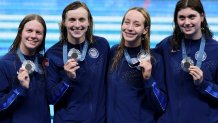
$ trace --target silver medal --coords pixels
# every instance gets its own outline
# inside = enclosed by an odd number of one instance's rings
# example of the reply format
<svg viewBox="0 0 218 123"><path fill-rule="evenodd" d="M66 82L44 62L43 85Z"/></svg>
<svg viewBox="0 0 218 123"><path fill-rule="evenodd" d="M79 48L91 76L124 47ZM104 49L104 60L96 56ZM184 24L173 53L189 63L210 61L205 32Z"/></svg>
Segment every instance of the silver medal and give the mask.
<svg viewBox="0 0 218 123"><path fill-rule="evenodd" d="M144 50L142 50L138 53L137 58L139 61L140 63L143 59L147 60L150 60L151 57L149 53Z"/></svg>
<svg viewBox="0 0 218 123"><path fill-rule="evenodd" d="M35 64L31 61L29 60L25 60L22 65L22 67L24 67L28 72L28 74L30 74L34 72L36 68Z"/></svg>
<svg viewBox="0 0 218 123"><path fill-rule="evenodd" d="M68 53L68 59L72 59L71 58L76 60L79 61L80 61L81 57L81 55L80 51L74 48L70 49L70 51Z"/></svg>
<svg viewBox="0 0 218 123"><path fill-rule="evenodd" d="M194 64L193 60L189 57L184 58L181 62L181 67L184 71L188 72L190 70L188 70L190 66L194 65Z"/></svg>
<svg viewBox="0 0 218 123"><path fill-rule="evenodd" d="M131 64L128 65L132 68L133 68L139 65L139 62L137 58L131 58Z"/></svg>

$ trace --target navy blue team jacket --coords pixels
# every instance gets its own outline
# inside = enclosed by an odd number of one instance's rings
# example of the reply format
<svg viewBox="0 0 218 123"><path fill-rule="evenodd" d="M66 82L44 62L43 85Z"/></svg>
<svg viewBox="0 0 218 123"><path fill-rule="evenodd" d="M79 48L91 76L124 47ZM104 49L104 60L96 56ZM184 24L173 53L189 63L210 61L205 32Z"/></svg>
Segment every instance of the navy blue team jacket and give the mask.
<svg viewBox="0 0 218 123"><path fill-rule="evenodd" d="M218 42L212 39L207 39L206 42L202 64L201 69L203 72L203 81L200 85L196 86L194 85L192 76L182 70L181 66L182 56L182 49L176 51L172 50L169 40L171 37L165 39L156 47L163 56L164 58L166 70L166 80L168 92L169 101L168 106L165 113L159 118L158 123L218 123L218 54L217 56L218 50ZM197 40L191 40L185 39L185 43L187 55L191 57L196 66L197 51L199 50L201 39Z"/></svg>
<svg viewBox="0 0 218 123"><path fill-rule="evenodd" d="M46 81L44 73L38 74L40 73L34 72L30 75L30 84L29 89L27 89L21 86L18 79L17 78L17 70L18 72L21 66L21 62L18 57L17 54L9 53L7 54L1 58L0 63L0 123L51 123L50 118L49 105L47 101L46 92ZM34 61L34 57L35 56L31 57L24 56L26 59ZM37 60L40 61L42 60Z"/></svg>
<svg viewBox="0 0 218 123"><path fill-rule="evenodd" d="M69 79L66 74L63 67L64 66L63 57L63 45L59 42L50 48L46 53L49 63L47 68L49 91L50 89L50 99L54 105L54 123L104 123L106 119L106 114L105 97L106 99L105 80L108 60L109 54L110 49L109 44L105 38L94 36L95 40L94 44L89 45L86 56L84 60L79 62L80 67L76 72L76 79L72 80ZM68 42L68 52L71 48L75 48L81 51L84 43L77 45L73 45Z"/></svg>
<svg viewBox="0 0 218 123"><path fill-rule="evenodd" d="M108 95L107 98L107 118L108 123L155 123L155 115L161 113L165 110L166 104L166 95L164 91L165 89L164 75L164 71L163 64L161 56L153 52L152 53L153 57L152 64L152 74L149 80L144 80L141 71L136 68L131 68L128 64L123 54L118 65L117 68L112 70L111 68L112 62L113 64L115 53L116 55L118 45L116 45L111 48L111 52L109 66L109 70L107 80ZM131 58L136 58L139 51L140 51L141 47L134 48L126 48Z"/></svg>

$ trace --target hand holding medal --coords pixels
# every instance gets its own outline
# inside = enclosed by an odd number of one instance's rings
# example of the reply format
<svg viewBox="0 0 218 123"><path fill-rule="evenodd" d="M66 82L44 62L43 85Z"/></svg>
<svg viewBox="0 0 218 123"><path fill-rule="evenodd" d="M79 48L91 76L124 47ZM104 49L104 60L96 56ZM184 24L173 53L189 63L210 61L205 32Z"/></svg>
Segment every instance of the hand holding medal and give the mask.
<svg viewBox="0 0 218 123"><path fill-rule="evenodd" d="M140 50L140 51L137 56L137 58L130 58L130 57L126 49L124 49L124 55L126 60L127 60L129 67L134 68L138 68L136 69L141 70L141 67L139 65L143 60L150 61L151 56L150 56L149 52L148 54L145 50Z"/></svg>
<svg viewBox="0 0 218 123"><path fill-rule="evenodd" d="M18 79L21 85L26 88L29 88L30 79L28 71L23 65L19 70L19 72L17 72L18 76Z"/></svg>
<svg viewBox="0 0 218 123"><path fill-rule="evenodd" d="M72 58L70 59L65 63L67 64L64 64L64 70L66 71L67 75L70 79L75 79L76 77L76 70L80 68L80 66L78 66L77 60Z"/></svg>
<svg viewBox="0 0 218 123"><path fill-rule="evenodd" d="M198 85L202 83L203 79L203 72L199 67L195 66L190 66L189 70L189 74L193 77L194 83L196 85Z"/></svg>
<svg viewBox="0 0 218 123"><path fill-rule="evenodd" d="M80 66L78 66L78 61L82 60L81 59L81 52L77 49L74 48L70 49L70 50L67 55L68 59L64 66L64 70L66 71L68 77L72 79L75 79L76 77L76 70L79 69Z"/></svg>
<svg viewBox="0 0 218 123"><path fill-rule="evenodd" d="M139 61L140 62L143 60L148 60L149 62L151 57L149 53L144 50L142 50L138 53L137 58Z"/></svg>
<svg viewBox="0 0 218 123"><path fill-rule="evenodd" d="M144 79L147 80L149 79L151 75L152 67L150 59L151 58L150 54L146 52L143 50L139 52L137 57L140 63L139 66L141 68L143 76Z"/></svg>

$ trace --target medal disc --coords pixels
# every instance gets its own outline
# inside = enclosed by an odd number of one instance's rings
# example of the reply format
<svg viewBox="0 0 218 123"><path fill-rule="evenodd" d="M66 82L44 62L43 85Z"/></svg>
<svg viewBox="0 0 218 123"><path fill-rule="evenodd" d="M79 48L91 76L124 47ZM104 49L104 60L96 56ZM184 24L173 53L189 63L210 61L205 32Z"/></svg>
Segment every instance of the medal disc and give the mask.
<svg viewBox="0 0 218 123"><path fill-rule="evenodd" d="M139 52L137 56L137 58L139 61L140 63L143 59L150 60L151 57L150 54L143 50Z"/></svg>
<svg viewBox="0 0 218 123"><path fill-rule="evenodd" d="M74 48L70 49L70 51L68 53L68 59L71 59L72 58L78 61L80 61L81 57L81 55L80 51Z"/></svg>
<svg viewBox="0 0 218 123"><path fill-rule="evenodd" d="M22 67L24 67L28 72L28 74L30 74L34 72L35 70L35 65L32 61L28 60L25 60L22 65Z"/></svg>
<svg viewBox="0 0 218 123"><path fill-rule="evenodd" d="M184 58L181 62L181 67L184 71L188 72L190 70L188 70L190 66L194 65L194 64L193 60L189 57Z"/></svg>

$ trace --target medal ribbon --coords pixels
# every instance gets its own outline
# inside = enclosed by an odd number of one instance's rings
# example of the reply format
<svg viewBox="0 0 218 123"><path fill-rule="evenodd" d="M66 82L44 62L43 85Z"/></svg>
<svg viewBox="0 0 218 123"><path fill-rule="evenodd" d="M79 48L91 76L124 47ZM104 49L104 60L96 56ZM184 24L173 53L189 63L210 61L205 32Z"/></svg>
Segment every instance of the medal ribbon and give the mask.
<svg viewBox="0 0 218 123"><path fill-rule="evenodd" d="M130 66L134 64L132 62L130 56L127 51L125 47L124 49L124 55L126 60ZM140 67L136 66L135 67L140 70ZM142 51L143 50L141 46L141 50L139 51Z"/></svg>
<svg viewBox="0 0 218 123"><path fill-rule="evenodd" d="M20 48L18 48L17 53L19 58L22 63L26 60L24 57L24 56L21 51ZM34 62L35 66L36 66L35 71L38 72L39 72L38 58L36 55Z"/></svg>
<svg viewBox="0 0 218 123"><path fill-rule="evenodd" d="M85 58L87 53L88 47L88 43L86 40L85 43L82 49L82 53L81 56L80 61L83 61ZM65 42L63 46L63 57L64 65L67 61L67 55L68 57L67 52L67 43Z"/></svg>
<svg viewBox="0 0 218 123"><path fill-rule="evenodd" d="M197 65L200 69L202 63L203 53L204 53L205 45L206 42L204 36L202 36L201 40L200 47L197 57L197 62L196 67ZM184 39L182 39L182 53L183 59L187 57L186 49L185 46Z"/></svg>

